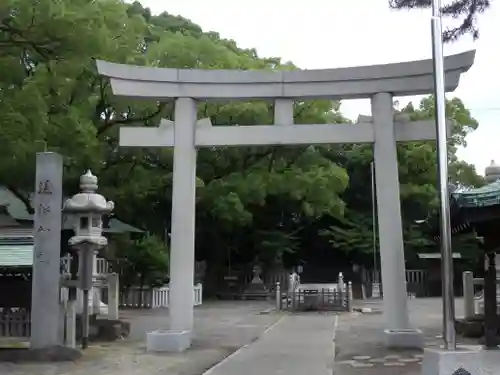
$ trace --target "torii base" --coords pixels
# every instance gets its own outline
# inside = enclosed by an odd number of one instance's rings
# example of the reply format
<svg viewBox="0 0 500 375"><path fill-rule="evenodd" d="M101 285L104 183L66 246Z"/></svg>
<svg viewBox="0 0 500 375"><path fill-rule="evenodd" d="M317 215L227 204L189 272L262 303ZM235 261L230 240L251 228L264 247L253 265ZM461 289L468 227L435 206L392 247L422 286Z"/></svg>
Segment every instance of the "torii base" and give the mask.
<svg viewBox="0 0 500 375"><path fill-rule="evenodd" d="M188 349L191 345L192 336L190 331L157 330L146 334L146 347L148 352L169 352L176 353L183 352Z"/></svg>
<svg viewBox="0 0 500 375"><path fill-rule="evenodd" d="M425 349L422 370L422 375L493 375L500 374L500 350L486 350L479 346L462 346L453 351L441 349Z"/></svg>
<svg viewBox="0 0 500 375"><path fill-rule="evenodd" d="M384 331L385 337L385 341L386 347L390 348L403 349L421 349L424 347L423 338L423 332L418 329L401 329L397 330L389 329Z"/></svg>

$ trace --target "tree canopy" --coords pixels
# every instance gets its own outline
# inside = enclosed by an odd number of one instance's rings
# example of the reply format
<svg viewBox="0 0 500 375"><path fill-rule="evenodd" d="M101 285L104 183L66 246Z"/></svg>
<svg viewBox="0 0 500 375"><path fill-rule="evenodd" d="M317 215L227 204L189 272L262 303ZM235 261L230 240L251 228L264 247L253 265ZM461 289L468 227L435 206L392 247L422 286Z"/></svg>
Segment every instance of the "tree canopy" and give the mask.
<svg viewBox="0 0 500 375"><path fill-rule="evenodd" d="M457 40L457 39L466 34L471 34L475 40L479 37L479 29L477 25L477 16L483 13L491 7L491 0L454 0L441 8L441 14L446 17L451 17L455 19L461 19L459 25L443 31L443 39L448 42ZM432 4L432 0L389 0L390 7L394 9L413 9L430 8Z"/></svg>
<svg viewBox="0 0 500 375"><path fill-rule="evenodd" d="M243 69L298 69L276 57L260 57L254 49L241 49L234 41L224 39L214 32L204 32L199 26L184 18L165 13L154 15L139 3L128 4L119 0L8 0L0 6L0 157L0 182L21 196L31 191L34 183L35 152L45 150L60 152L65 158L64 191L75 194L79 175L89 167L99 178L100 191L116 203L116 214L122 219L152 234L144 240L128 242L117 256L135 260L121 263L148 284L167 277L150 263L166 266L169 256L159 242L169 240L172 176L172 149L126 149L118 147L118 128L122 125L157 126L161 118L172 119L173 103L140 102L112 97L108 81L97 75L94 59L156 67ZM315 254L337 254L345 251L362 261L371 250L372 237L370 171L372 147L368 145L326 145L302 147L253 147L200 149L198 159L196 258L207 261L209 274L217 275L219 268L234 264L244 265L257 258L269 268L282 262L289 265ZM398 146L402 204L408 252L431 244L413 221L432 213L436 206L436 156L433 142L414 142ZM453 136L449 143L451 180L458 185L475 186L484 183L473 167L455 157L456 148L465 144L465 136L479 125L459 98L448 101L448 115L454 121ZM198 108L200 117L209 117L215 125L272 124L272 103L264 101L201 103ZM316 100L295 103L295 123L348 123L338 101ZM429 96L416 105L398 109L416 119L428 119L433 117L433 100ZM153 276L143 276L144 269L151 266ZM131 253L131 245L140 253Z"/></svg>

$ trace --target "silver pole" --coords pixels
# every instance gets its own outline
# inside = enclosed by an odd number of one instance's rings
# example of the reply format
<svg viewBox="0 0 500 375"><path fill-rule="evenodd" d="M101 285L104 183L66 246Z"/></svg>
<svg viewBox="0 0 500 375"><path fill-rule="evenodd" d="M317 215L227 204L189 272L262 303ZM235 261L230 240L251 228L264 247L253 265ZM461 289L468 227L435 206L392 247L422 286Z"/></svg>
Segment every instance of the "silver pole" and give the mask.
<svg viewBox="0 0 500 375"><path fill-rule="evenodd" d="M374 275L372 283L372 287L375 282L379 283L378 273L377 250L377 235L376 206L375 178L374 162L372 161L370 164L371 173L371 177L372 211L372 226L373 230L372 237L373 255Z"/></svg>
<svg viewBox="0 0 500 375"><path fill-rule="evenodd" d="M453 264L451 242L450 207L449 208L448 175L447 136L446 115L446 105L444 71L443 43L442 36L441 0L432 0L432 38L434 73L435 89L435 110L437 134L438 170L440 199L440 232L442 263L443 297L442 296L443 307L444 339L445 349L450 350L456 350L455 319L453 277Z"/></svg>
<svg viewBox="0 0 500 375"><path fill-rule="evenodd" d="M89 339L89 290L84 288L83 293L82 318L81 324L82 330L81 345L82 349L88 349Z"/></svg>

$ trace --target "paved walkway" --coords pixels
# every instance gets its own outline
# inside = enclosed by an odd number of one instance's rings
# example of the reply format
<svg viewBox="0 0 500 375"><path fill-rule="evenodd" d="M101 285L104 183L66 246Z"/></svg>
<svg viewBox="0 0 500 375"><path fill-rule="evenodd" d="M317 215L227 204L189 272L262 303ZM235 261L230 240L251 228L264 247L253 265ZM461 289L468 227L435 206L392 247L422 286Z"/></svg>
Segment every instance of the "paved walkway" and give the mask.
<svg viewBox="0 0 500 375"><path fill-rule="evenodd" d="M225 360L203 374L205 375L276 375L280 374L293 375L331 375L333 363L333 334L337 316L332 314L324 314L308 313L310 314L290 315L284 316L281 320L271 327L257 340L253 343L240 349Z"/></svg>

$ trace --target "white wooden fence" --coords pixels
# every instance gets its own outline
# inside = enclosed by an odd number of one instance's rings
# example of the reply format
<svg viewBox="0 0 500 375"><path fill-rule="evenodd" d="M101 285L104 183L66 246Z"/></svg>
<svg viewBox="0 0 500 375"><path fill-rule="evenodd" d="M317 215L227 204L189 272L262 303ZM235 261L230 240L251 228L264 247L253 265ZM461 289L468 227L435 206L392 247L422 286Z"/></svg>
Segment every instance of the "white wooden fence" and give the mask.
<svg viewBox="0 0 500 375"><path fill-rule="evenodd" d="M0 309L0 337L29 337L31 324L30 317L30 312L25 309L10 309Z"/></svg>
<svg viewBox="0 0 500 375"><path fill-rule="evenodd" d="M99 275L103 275L107 274L111 272L111 268L109 263L106 259L97 257L96 260L96 267L95 274ZM64 273L68 273L70 272L71 262L71 257L68 255L62 258L61 259L61 264L62 272Z"/></svg>
<svg viewBox="0 0 500 375"><path fill-rule="evenodd" d="M428 283L428 270L409 269L405 271L407 287L407 292L409 297L425 297L427 293ZM374 272L374 270L363 270L362 274L363 288L363 299L367 298L365 288L372 287L374 283L378 284L378 288L383 287L383 279L382 281L382 285L380 284L381 278L381 271ZM372 289L371 297L375 297L373 291ZM380 290L377 290L378 298L380 295Z"/></svg>
<svg viewBox="0 0 500 375"><path fill-rule="evenodd" d="M97 258L96 261L96 274L101 275L107 274L111 272L109 263L105 260L107 259L99 258Z"/></svg>
<svg viewBox="0 0 500 375"><path fill-rule="evenodd" d="M132 287L125 291L120 293L119 306L122 308L168 308L169 304L169 286L164 286L162 287L152 289L148 288L141 289L137 287ZM196 284L194 287L194 301L193 299L194 306L202 305L202 284Z"/></svg>

